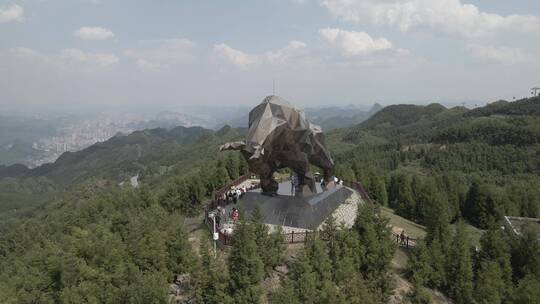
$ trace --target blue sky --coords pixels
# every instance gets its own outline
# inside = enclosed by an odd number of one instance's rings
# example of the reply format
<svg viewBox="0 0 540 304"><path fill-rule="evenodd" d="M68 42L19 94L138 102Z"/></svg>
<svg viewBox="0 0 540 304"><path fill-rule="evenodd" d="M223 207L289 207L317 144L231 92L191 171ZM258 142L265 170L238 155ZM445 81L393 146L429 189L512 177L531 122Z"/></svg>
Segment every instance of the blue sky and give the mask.
<svg viewBox="0 0 540 304"><path fill-rule="evenodd" d="M302 106L338 104L405 103L425 103L435 101L451 104L463 101L482 102L528 96L530 86L540 86L540 1L512 0L302 0L224 1L49 0L0 0L0 105L7 109L39 109L64 106L169 107L203 104L254 104L270 93L275 78L278 94Z"/></svg>

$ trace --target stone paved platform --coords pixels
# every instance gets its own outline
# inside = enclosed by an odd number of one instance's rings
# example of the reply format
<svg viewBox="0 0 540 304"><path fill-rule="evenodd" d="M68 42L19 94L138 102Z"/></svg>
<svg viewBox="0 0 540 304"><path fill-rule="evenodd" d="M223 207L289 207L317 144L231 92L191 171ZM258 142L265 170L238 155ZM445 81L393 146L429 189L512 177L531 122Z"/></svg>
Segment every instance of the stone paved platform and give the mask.
<svg viewBox="0 0 540 304"><path fill-rule="evenodd" d="M259 206L265 218L265 223L285 227L297 228L313 230L318 228L325 219L332 214L353 195L354 191L346 187L337 185L337 187L308 197L295 197L290 195L279 195L274 197L263 195L255 191L251 191L245 194L239 201L237 205L232 204L226 207L227 215L233 207L242 208L247 215L251 214L256 207ZM342 213L349 212L349 209L345 209Z"/></svg>

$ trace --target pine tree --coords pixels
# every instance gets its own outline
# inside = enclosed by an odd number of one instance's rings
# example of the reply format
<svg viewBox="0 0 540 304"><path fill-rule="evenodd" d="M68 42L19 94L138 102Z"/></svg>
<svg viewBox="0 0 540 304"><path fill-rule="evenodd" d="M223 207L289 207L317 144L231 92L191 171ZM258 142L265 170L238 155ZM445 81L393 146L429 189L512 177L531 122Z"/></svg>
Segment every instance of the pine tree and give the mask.
<svg viewBox="0 0 540 304"><path fill-rule="evenodd" d="M261 258L264 265L265 272L268 273L275 267L284 262L285 256L284 257L285 246L281 228L278 226L276 231L269 233L269 229L263 222L264 218L259 205L257 205L251 216L252 220L251 221L254 229L255 241L257 243L258 253Z"/></svg>
<svg viewBox="0 0 540 304"><path fill-rule="evenodd" d="M523 230L521 236L512 242L512 246L511 253L512 251L511 262L515 281L519 280L529 274L532 274L540 278L540 242L532 226L526 226Z"/></svg>
<svg viewBox="0 0 540 304"><path fill-rule="evenodd" d="M372 171L370 176L369 177L370 182L369 183L369 192L372 197L378 204L383 205L383 206L388 204L388 196L385 183L385 178L375 171Z"/></svg>
<svg viewBox="0 0 540 304"><path fill-rule="evenodd" d="M245 159L241 153L237 153L238 161L238 166L239 174L242 175L248 172L248 165Z"/></svg>
<svg viewBox="0 0 540 304"><path fill-rule="evenodd" d="M225 166L229 176L231 180L238 178L239 174L239 161L237 153L228 153L225 162Z"/></svg>
<svg viewBox="0 0 540 304"><path fill-rule="evenodd" d="M270 303L277 304L301 304L301 303L298 297L299 293L295 288L295 282L292 280L286 277L282 282L281 286L275 293L271 295L271 299Z"/></svg>
<svg viewBox="0 0 540 304"><path fill-rule="evenodd" d="M432 273L430 262L430 258L427 246L423 241L419 241L413 251L408 262L408 268L411 274L411 278L413 282L418 284L419 286L423 286L427 285L428 281L431 277Z"/></svg>
<svg viewBox="0 0 540 304"><path fill-rule="evenodd" d="M395 209L397 213L407 218L414 219L414 213L416 209L416 205L414 200L410 179L410 177L403 173L398 175L397 182L397 193L396 200L395 205L396 203Z"/></svg>
<svg viewBox="0 0 540 304"><path fill-rule="evenodd" d="M255 234L252 227L245 220L241 220L239 224L236 225L234 235L231 253L229 259L230 288L233 299L235 303L260 303L262 293L261 282L264 271L264 264L259 256L257 244L255 241Z"/></svg>
<svg viewBox="0 0 540 304"><path fill-rule="evenodd" d="M337 289L332 279L332 265L328 254L326 245L322 240L317 237L315 237L306 244L305 251L310 260L310 263L317 279L317 289L319 302L326 303L330 303L334 302L337 296Z"/></svg>
<svg viewBox="0 0 540 304"><path fill-rule="evenodd" d="M348 279L341 284L339 292L336 303L343 304L375 304L380 303L375 295L372 294L367 287L367 284L359 273L355 273L348 277Z"/></svg>
<svg viewBox="0 0 540 304"><path fill-rule="evenodd" d="M532 274L529 274L519 281L516 289L514 295L513 299L514 303L525 304L535 304L540 303L540 281L536 275Z"/></svg>
<svg viewBox="0 0 540 304"><path fill-rule="evenodd" d="M505 288L505 283L502 276L501 268L497 262L489 261L484 261L480 264L480 268L477 276L476 283L475 291L474 295L477 303L482 304L498 304L502 302L504 292Z"/></svg>
<svg viewBox="0 0 540 304"><path fill-rule="evenodd" d="M433 182L427 181L423 186L423 193L421 196L419 204L422 206L423 221L426 226L427 233L426 240L429 243L435 238L442 240L446 239L450 234L450 225L449 227L450 218L448 208L448 204L438 192L436 186Z"/></svg>
<svg viewBox="0 0 540 304"><path fill-rule="evenodd" d="M294 290L297 294L298 299L300 303L319 303L318 280L317 275L314 270L309 256L304 252L299 256L297 261L293 264L290 275L291 280L294 284Z"/></svg>
<svg viewBox="0 0 540 304"><path fill-rule="evenodd" d="M387 224L389 221L381 216L378 209L373 204L365 204L359 207L353 229L357 234L359 246L358 254L359 264L359 270L369 283L373 284L373 289L379 291L381 295L387 293L389 286L387 275L389 263L393 256L395 248Z"/></svg>
<svg viewBox="0 0 540 304"><path fill-rule="evenodd" d="M429 250L429 258L431 270L428 279L427 286L440 289L446 286L447 278L447 272L446 255L445 255L448 251L448 246L444 245L449 241L441 242L439 238L434 238L428 246Z"/></svg>
<svg viewBox="0 0 540 304"><path fill-rule="evenodd" d="M413 281L413 286L412 290L407 296L407 298L411 304L428 304L432 303L431 295L427 292L426 288L419 283L419 282L415 281L414 283Z"/></svg>
<svg viewBox="0 0 540 304"><path fill-rule="evenodd" d="M196 303L215 304L224 304L231 303L231 299L228 293L228 289L229 277L223 261L218 258L214 258L213 254L210 254L209 243L203 240L201 243L199 263L200 267L196 267L193 273L195 287L193 291L193 297Z"/></svg>
<svg viewBox="0 0 540 304"><path fill-rule="evenodd" d="M466 232L464 224L461 221L457 226L455 234L447 258L447 263L448 267L447 274L448 294L459 304L466 304L472 302L473 284L473 279L472 262L468 236Z"/></svg>
<svg viewBox="0 0 540 304"><path fill-rule="evenodd" d="M502 287L503 293L503 299L509 299L512 292L513 285L512 280L511 255L510 250L509 241L504 231L501 230L495 223L491 223L489 228L480 240L481 249L479 256L480 263L491 261L498 263L501 273L501 277L504 283Z"/></svg>
<svg viewBox="0 0 540 304"><path fill-rule="evenodd" d="M230 181L230 178L226 168L222 165L218 165L216 168L216 171L214 177L214 182L213 184L218 188L223 186Z"/></svg>
<svg viewBox="0 0 540 304"><path fill-rule="evenodd" d="M490 222L498 221L500 218L502 213L498 202L502 200L499 196L501 195L490 185L481 183L479 180L474 180L467 194L467 198L465 204L465 209L463 212L464 216L473 224L481 228L487 228Z"/></svg>

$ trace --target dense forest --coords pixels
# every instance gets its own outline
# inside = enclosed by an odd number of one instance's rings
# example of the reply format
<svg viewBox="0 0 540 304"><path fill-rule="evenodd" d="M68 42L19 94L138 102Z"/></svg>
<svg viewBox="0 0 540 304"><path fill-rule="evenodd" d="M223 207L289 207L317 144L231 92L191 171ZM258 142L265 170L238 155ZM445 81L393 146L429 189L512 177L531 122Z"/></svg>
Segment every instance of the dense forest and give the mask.
<svg viewBox="0 0 540 304"><path fill-rule="evenodd" d="M18 166L0 168L0 303L167 303L168 285L176 274L189 274L191 278L190 298L196 303L259 303L263 297L273 303L385 303L390 295L389 266L395 250L386 219L380 214L379 205L391 208L399 215L426 226L427 235L410 254L407 277L415 285L407 300L413 303L430 303L429 289L439 289L458 303L538 303L540 299L540 246L537 233L527 229L521 238L513 238L499 229L501 217L505 215L540 217L540 97L512 102L501 101L473 110L459 107L449 109L437 104L426 106L402 105L388 106L358 126L328 132L327 143L337 163L336 175L345 180L362 182L375 203L360 206L354 227L348 231L329 218L323 230L312 236L293 260L285 260L282 236L278 233L269 233L259 214L242 218L229 251L214 258L209 246L210 234L201 243L200 248L193 248L183 224L185 218L199 215L212 192L248 170L245 161L236 152L216 153L220 143L240 138L244 131L227 127L214 131L197 128L184 128L147 130L112 139L79 152L65 154L55 163L31 170ZM289 270L275 290L264 290L261 283L271 275L273 268L285 262ZM464 226L466 222L485 230L479 244L473 244ZM139 174L140 188L120 183Z"/></svg>

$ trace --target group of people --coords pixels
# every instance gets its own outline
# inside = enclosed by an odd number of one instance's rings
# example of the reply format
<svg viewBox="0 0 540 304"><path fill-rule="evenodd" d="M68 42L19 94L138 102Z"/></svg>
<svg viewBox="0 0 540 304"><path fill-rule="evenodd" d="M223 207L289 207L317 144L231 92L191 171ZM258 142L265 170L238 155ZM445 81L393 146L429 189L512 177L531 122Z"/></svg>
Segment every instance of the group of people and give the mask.
<svg viewBox="0 0 540 304"><path fill-rule="evenodd" d="M405 230L402 230L400 234L396 237L398 238L398 242L400 245L404 245L404 246L408 245L408 237L405 232Z"/></svg>
<svg viewBox="0 0 540 304"><path fill-rule="evenodd" d="M232 203L236 204L238 201L248 190L246 186L242 186L244 187L232 188L230 190L223 194L222 200L226 202L226 204L228 204Z"/></svg>
<svg viewBox="0 0 540 304"><path fill-rule="evenodd" d="M221 222L222 218L225 218L226 214L226 210L224 207L218 206L217 208L217 212L215 213L214 218L216 225L218 229L221 227ZM239 213L238 209L233 207L229 214L229 221L233 223L236 223L239 219Z"/></svg>

